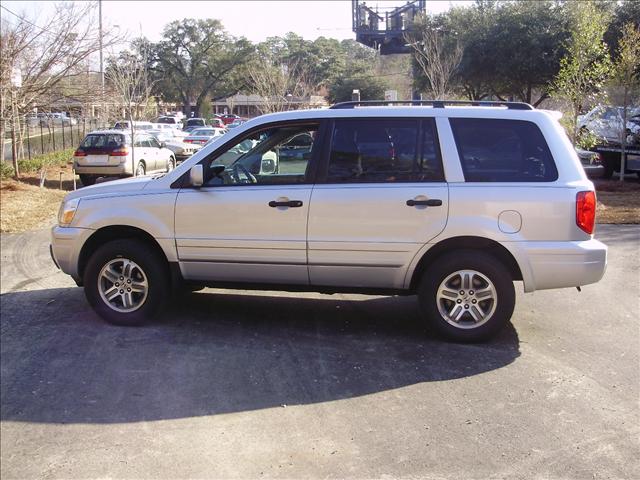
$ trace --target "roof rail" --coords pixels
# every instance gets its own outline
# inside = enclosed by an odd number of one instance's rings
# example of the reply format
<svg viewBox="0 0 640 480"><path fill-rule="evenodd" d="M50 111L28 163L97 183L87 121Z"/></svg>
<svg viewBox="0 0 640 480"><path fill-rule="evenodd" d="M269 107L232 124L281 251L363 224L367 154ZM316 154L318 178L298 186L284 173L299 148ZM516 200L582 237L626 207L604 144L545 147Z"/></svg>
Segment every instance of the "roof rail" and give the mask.
<svg viewBox="0 0 640 480"><path fill-rule="evenodd" d="M520 102L484 101L475 101L471 100L467 101L431 100L409 100L393 101L375 100L373 101L351 101L336 103L329 108L334 109L352 109L359 106L389 106L396 105L419 106L426 105L435 108L445 108L445 106L462 105L492 107L505 107L512 110L532 110L535 108L528 103Z"/></svg>

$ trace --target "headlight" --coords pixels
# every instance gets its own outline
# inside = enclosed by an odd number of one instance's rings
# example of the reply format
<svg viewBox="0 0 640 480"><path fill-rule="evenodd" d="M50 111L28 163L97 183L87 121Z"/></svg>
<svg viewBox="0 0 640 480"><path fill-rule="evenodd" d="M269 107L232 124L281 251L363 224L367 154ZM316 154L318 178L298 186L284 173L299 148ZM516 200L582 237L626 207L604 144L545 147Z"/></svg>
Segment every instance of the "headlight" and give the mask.
<svg viewBox="0 0 640 480"><path fill-rule="evenodd" d="M64 227L70 225L73 219L80 202L80 198L76 198L62 202L58 215L58 224Z"/></svg>

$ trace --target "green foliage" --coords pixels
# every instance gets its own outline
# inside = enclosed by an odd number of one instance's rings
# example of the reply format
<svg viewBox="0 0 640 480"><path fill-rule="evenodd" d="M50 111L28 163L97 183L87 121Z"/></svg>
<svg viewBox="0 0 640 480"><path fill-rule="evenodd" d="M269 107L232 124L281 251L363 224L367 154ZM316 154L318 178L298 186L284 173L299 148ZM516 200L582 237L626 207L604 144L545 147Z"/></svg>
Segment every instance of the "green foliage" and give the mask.
<svg viewBox="0 0 640 480"><path fill-rule="evenodd" d="M209 95L215 99L231 96L241 90L246 84L246 75L243 68L251 58L255 50L253 45L244 38L236 38L228 35L218 20L210 19L185 19L180 21L173 21L164 28L162 41L152 45L152 53L150 61L150 70L155 81L154 88L155 92L166 100L181 102L186 108L193 102L196 106L196 116Z"/></svg>
<svg viewBox="0 0 640 480"><path fill-rule="evenodd" d="M338 78L331 86L329 92L329 100L333 103L345 101L350 101L352 97L352 91L357 88L360 92L360 96L361 100L383 100L385 91L387 87L386 83L377 77L371 76L366 77L345 78Z"/></svg>
<svg viewBox="0 0 640 480"><path fill-rule="evenodd" d="M463 54L455 80L459 91L471 99L481 99L491 96L503 99L511 98L537 105L548 97L548 85L558 72L561 58L565 51L563 43L569 36L564 4L550 1L522 2L498 2L481 1L469 7L456 7L440 15L423 18L417 26L418 30L433 29L443 37L444 44L449 50L460 44ZM421 73L416 86L422 90L430 90L427 79Z"/></svg>
<svg viewBox="0 0 640 480"><path fill-rule="evenodd" d="M23 159L18 161L18 168L21 173L30 173L37 172L43 168L54 166L58 166L62 167L72 160L74 149L67 149L42 155L34 156L30 159ZM2 162L0 165L0 175L3 180L13 177L15 171L9 162Z"/></svg>
<svg viewBox="0 0 640 480"><path fill-rule="evenodd" d="M553 84L553 93L555 97L566 101L569 106L569 136L575 145L578 136L577 127L577 117L587 104L593 103L597 100L610 73L611 65L607 47L603 40L603 35L607 27L609 18L605 12L598 10L592 2L580 2L572 5L571 37L567 44L567 53L560 63L560 70Z"/></svg>

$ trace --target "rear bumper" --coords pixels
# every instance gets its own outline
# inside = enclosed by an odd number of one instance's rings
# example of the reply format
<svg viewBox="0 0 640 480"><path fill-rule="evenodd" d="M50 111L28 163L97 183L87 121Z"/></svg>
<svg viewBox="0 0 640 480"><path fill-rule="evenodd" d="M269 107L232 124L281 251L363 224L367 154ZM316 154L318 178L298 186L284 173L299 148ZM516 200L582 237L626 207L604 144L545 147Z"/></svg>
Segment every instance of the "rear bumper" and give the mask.
<svg viewBox="0 0 640 480"><path fill-rule="evenodd" d="M115 165L81 165L75 162L74 163L74 169L77 174L108 175L124 176L128 175L132 175L132 167L129 162L127 163Z"/></svg>
<svg viewBox="0 0 640 480"><path fill-rule="evenodd" d="M603 276L606 270L607 260L607 246L597 240L593 239L587 241L567 242L518 242L516 256L522 272L526 293L538 290L581 286L598 282ZM515 244L511 244L512 249Z"/></svg>

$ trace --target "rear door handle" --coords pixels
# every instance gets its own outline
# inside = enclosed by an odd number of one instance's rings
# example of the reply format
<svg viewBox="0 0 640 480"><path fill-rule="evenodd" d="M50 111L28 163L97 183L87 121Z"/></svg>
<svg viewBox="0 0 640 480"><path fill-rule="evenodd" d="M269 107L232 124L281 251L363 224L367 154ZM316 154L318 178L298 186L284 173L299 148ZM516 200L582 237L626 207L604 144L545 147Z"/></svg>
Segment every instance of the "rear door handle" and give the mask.
<svg viewBox="0 0 640 480"><path fill-rule="evenodd" d="M420 200L411 199L406 201L406 205L409 206L430 206L432 207L437 206L441 206L442 204L442 200L438 199L434 199Z"/></svg>
<svg viewBox="0 0 640 480"><path fill-rule="evenodd" d="M281 207L291 207L296 208L301 207L303 206L303 202L299 200L290 200L288 201L271 201L267 204L272 208Z"/></svg>

